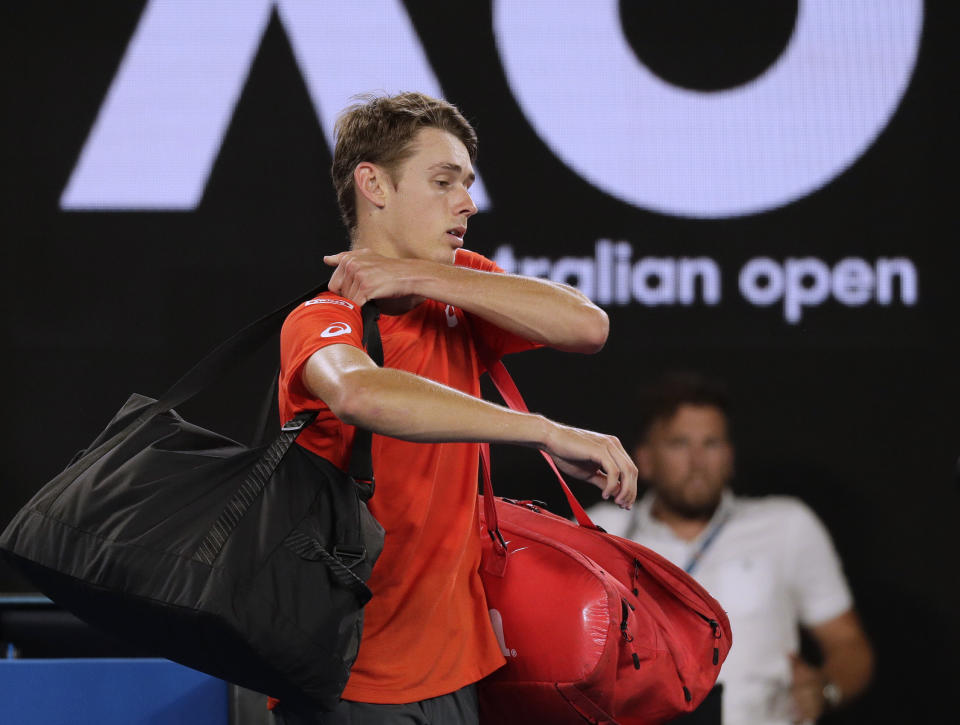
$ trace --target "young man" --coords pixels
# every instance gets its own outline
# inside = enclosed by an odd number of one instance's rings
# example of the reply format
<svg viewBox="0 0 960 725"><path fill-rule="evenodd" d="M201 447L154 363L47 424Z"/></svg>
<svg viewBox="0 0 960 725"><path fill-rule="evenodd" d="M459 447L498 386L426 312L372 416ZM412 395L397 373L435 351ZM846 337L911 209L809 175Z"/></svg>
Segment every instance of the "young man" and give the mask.
<svg viewBox="0 0 960 725"><path fill-rule="evenodd" d="M608 532L630 538L660 553L695 577L727 609L735 641L721 673L723 725L780 725L810 721L864 691L872 674L872 651L856 615L839 560L823 525L802 501L785 497L747 499L733 496L730 490L734 454L728 431L728 403L721 387L698 376L673 374L645 392L640 404L640 441L634 452L640 472L651 488L631 513L618 511L602 504L589 511L594 521ZM808 629L825 657L818 669L798 659L798 623Z"/></svg>
<svg viewBox="0 0 960 725"><path fill-rule="evenodd" d="M607 316L574 288L542 280L507 275L482 256L462 249L469 219L477 210L470 197L477 138L467 120L450 104L414 92L392 97L379 97L347 109L339 119L332 174L352 248L324 258L334 269L328 292L294 310L282 332L281 411L284 420L305 407L323 411L297 442L346 469L356 425L374 431L373 458L377 489L369 507L386 531L385 547L369 583L375 597L366 607L363 640L339 709L328 715L283 712L286 722L359 723L468 723L477 721L475 682L505 664L491 626L479 574L480 544L476 498L479 441L505 442L541 448L552 454L564 471L596 485L621 506L629 508L636 495L636 468L616 438L558 424L538 415L517 413L479 399L483 360L544 345L589 354L602 348L608 332ZM378 368L361 347L361 306L369 300L378 301L385 366Z"/></svg>

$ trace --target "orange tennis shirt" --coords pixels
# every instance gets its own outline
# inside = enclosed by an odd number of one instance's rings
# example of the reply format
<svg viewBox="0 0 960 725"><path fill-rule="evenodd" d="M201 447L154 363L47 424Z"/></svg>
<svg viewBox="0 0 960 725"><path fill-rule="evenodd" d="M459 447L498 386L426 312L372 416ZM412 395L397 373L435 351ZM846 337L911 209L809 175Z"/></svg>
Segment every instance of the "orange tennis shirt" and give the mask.
<svg viewBox="0 0 960 725"><path fill-rule="evenodd" d="M343 699L371 703L408 703L446 694L477 681L505 663L492 629L478 569L481 555L477 506L478 443L415 443L374 435L372 449L376 488L369 508L385 530L385 546L368 583L374 595L365 610L363 638ZM479 375L484 371L476 350L480 343L496 357L537 346L453 306L429 300L401 316L382 315L378 322L384 350L384 366L414 373L474 396L480 396ZM281 335L280 411L283 421L306 409L321 409L315 423L302 433L296 442L346 470L355 429L340 422L322 402L312 398L301 381L301 370L311 354L330 344L348 344L362 349L361 309L348 299L327 292L297 307L286 320ZM454 264L488 272L503 272L493 262L473 252L458 250Z"/></svg>

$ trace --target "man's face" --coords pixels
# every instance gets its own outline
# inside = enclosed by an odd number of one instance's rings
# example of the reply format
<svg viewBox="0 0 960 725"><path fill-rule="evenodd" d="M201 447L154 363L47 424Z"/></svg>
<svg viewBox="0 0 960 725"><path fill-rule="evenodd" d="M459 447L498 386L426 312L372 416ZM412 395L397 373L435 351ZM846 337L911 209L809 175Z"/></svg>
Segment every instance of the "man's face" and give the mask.
<svg viewBox="0 0 960 725"><path fill-rule="evenodd" d="M468 190L476 177L469 156L464 144L451 133L435 128L423 128L414 137L413 152L393 172L387 193L383 227L394 254L402 258L424 259L449 264L453 263L456 249L462 247L468 218L477 212Z"/></svg>
<svg viewBox="0 0 960 725"><path fill-rule="evenodd" d="M647 480L657 493L659 504L686 518L706 518L712 514L719 502L724 487L733 474L733 449L728 437L726 416L718 408L707 405L684 405L680 406L672 418L656 421L649 432L648 440L637 448L636 457L641 476Z"/></svg>

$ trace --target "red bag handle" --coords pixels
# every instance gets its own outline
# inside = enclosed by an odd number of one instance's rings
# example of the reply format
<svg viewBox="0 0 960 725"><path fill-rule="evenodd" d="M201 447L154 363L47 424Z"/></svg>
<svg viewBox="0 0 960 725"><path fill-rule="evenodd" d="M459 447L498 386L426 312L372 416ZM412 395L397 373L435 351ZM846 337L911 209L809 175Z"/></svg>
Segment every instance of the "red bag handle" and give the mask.
<svg viewBox="0 0 960 725"><path fill-rule="evenodd" d="M486 524L495 545L504 545L499 529L490 472L490 448L488 443L481 443L481 469L484 486L484 500ZM487 364L487 369L495 386L509 408L521 412L530 413L514 381L500 360ZM597 528L571 490L550 455L541 449L541 453L554 472L577 522L583 527Z"/></svg>

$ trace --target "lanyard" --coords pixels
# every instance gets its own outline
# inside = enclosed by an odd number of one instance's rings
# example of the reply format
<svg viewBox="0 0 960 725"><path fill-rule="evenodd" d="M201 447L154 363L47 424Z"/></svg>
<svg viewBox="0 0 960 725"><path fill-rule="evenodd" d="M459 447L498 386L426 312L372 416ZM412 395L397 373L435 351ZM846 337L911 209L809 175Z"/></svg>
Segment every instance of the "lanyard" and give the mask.
<svg viewBox="0 0 960 725"><path fill-rule="evenodd" d="M702 541L695 552L691 556L684 568L684 572L691 575L707 550L711 545L730 518L730 513L728 510L715 524L707 534Z"/></svg>
<svg viewBox="0 0 960 725"><path fill-rule="evenodd" d="M691 574L703 556L731 517L732 511L728 508L718 519L702 541L695 552L691 556L684 568L685 573ZM636 507L632 513L627 530L624 532L623 537L632 540L640 528L639 515L640 507Z"/></svg>

